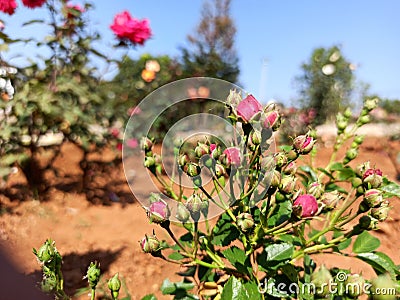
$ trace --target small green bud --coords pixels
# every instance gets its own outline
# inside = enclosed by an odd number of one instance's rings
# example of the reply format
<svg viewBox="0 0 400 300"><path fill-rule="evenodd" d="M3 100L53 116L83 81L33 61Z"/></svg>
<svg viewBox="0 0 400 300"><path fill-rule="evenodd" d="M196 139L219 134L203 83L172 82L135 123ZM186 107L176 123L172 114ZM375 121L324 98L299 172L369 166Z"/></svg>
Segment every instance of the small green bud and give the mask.
<svg viewBox="0 0 400 300"><path fill-rule="evenodd" d="M254 227L254 220L251 214L247 213L242 213L238 215L236 221L237 226L244 232L248 232L250 230Z"/></svg>
<svg viewBox="0 0 400 300"><path fill-rule="evenodd" d="M292 149L291 151L290 149L289 153L288 151L286 155L287 155L288 161L292 161L296 160L299 156L299 153L296 151Z"/></svg>
<svg viewBox="0 0 400 300"><path fill-rule="evenodd" d="M100 278L101 271L100 270L100 264L96 261L93 263L92 261L90 264L87 271L86 278L88 279L89 285L91 289L95 289Z"/></svg>
<svg viewBox="0 0 400 300"><path fill-rule="evenodd" d="M216 162L214 158L212 158L212 156L208 154L206 154L202 156L201 159L200 158L202 164L209 169L215 169Z"/></svg>
<svg viewBox="0 0 400 300"><path fill-rule="evenodd" d="M366 212L370 210L370 206L364 201L361 201L358 209L358 213L362 213Z"/></svg>
<svg viewBox="0 0 400 300"><path fill-rule="evenodd" d="M358 135L354 137L354 142L355 142L359 145L363 143L365 136L366 135Z"/></svg>
<svg viewBox="0 0 400 300"><path fill-rule="evenodd" d="M179 221L183 223L187 222L190 216L190 213L186 207L183 203L179 203L177 207L176 217Z"/></svg>
<svg viewBox="0 0 400 300"><path fill-rule="evenodd" d="M207 217L209 208L209 203L208 199L203 199L201 204L201 208L200 209L204 216Z"/></svg>
<svg viewBox="0 0 400 300"><path fill-rule="evenodd" d="M118 273L116 273L108 282L108 288L110 289L113 299L117 299L118 295L119 295L119 291L121 287L121 282L118 277Z"/></svg>
<svg viewBox="0 0 400 300"><path fill-rule="evenodd" d="M352 186L355 188L357 188L362 185L362 179L357 177L353 177L355 178L352 178Z"/></svg>
<svg viewBox="0 0 400 300"><path fill-rule="evenodd" d="M198 144L195 149L195 151L194 149L197 158L200 158L204 155L209 154L209 146L203 143L198 143Z"/></svg>
<svg viewBox="0 0 400 300"><path fill-rule="evenodd" d="M226 175L226 171L224 166L219 163L216 163L215 168L215 174L217 178L218 178L222 177Z"/></svg>
<svg viewBox="0 0 400 300"><path fill-rule="evenodd" d="M140 141L140 148L146 152L151 151L151 150L153 146L153 142L147 137L142 137Z"/></svg>
<svg viewBox="0 0 400 300"><path fill-rule="evenodd" d="M281 182L279 188L281 192L288 194L294 192L296 185L296 181L297 181L296 177L295 177L291 175L284 175L281 180Z"/></svg>
<svg viewBox="0 0 400 300"><path fill-rule="evenodd" d="M358 119L357 124L360 125L364 125L370 122L371 120L369 115L364 115L366 116L362 116Z"/></svg>
<svg viewBox="0 0 400 300"><path fill-rule="evenodd" d="M292 161L288 163L282 170L284 174L290 175L294 175L296 173L297 169L296 163L293 161Z"/></svg>
<svg viewBox="0 0 400 300"><path fill-rule="evenodd" d="M346 164L357 157L358 153L358 150L354 148L350 148L346 153L344 161L345 165Z"/></svg>
<svg viewBox="0 0 400 300"><path fill-rule="evenodd" d="M197 176L199 175L201 171L200 167L196 164L192 163L188 163L187 166L186 172L188 176L193 177Z"/></svg>
<svg viewBox="0 0 400 300"><path fill-rule="evenodd" d="M378 106L379 98L375 97L376 98L369 98L365 99L363 108L367 110L368 111L370 111L374 109Z"/></svg>
<svg viewBox="0 0 400 300"><path fill-rule="evenodd" d="M286 200L286 199L285 195L281 193L278 191L275 193L275 198L277 202L280 202Z"/></svg>
<svg viewBox="0 0 400 300"><path fill-rule="evenodd" d="M144 161L144 165L146 168L150 168L154 166L155 166L155 158L153 157L146 156Z"/></svg>
<svg viewBox="0 0 400 300"><path fill-rule="evenodd" d="M275 187L275 188L279 187L279 186L281 182L281 173L279 171L275 170L274 170L272 174L271 179L270 185L271 187Z"/></svg>
<svg viewBox="0 0 400 300"><path fill-rule="evenodd" d="M201 209L203 204L201 203L203 202L201 198L198 194L193 194L187 199L186 203L186 207L192 215L195 214L199 213Z"/></svg>
<svg viewBox="0 0 400 300"><path fill-rule="evenodd" d="M348 107L347 107L343 114L344 117L348 119L352 117L352 112L350 108Z"/></svg>
<svg viewBox="0 0 400 300"><path fill-rule="evenodd" d="M260 145L262 137L261 136L261 132L257 130L254 130L251 135L251 141L255 146Z"/></svg>
<svg viewBox="0 0 400 300"><path fill-rule="evenodd" d="M355 298L360 296L363 294L363 290L365 285L365 281L363 277L361 275L357 274L348 274L345 281L346 292L350 297Z"/></svg>
<svg viewBox="0 0 400 300"><path fill-rule="evenodd" d="M378 220L372 217L368 216L362 216L359 220L359 225L362 229L369 230L376 230L378 225Z"/></svg>
<svg viewBox="0 0 400 300"><path fill-rule="evenodd" d="M370 290L374 300L395 300L396 298L396 283L391 279L390 275L386 273L386 274L379 275L379 276L371 281L371 288ZM385 291L385 293L382 292Z"/></svg>
<svg viewBox="0 0 400 300"><path fill-rule="evenodd" d="M52 260L54 257L57 251L55 247L55 243L51 239L47 239L44 244L36 251L36 249L33 250L34 254L36 255L38 260L43 263L46 263Z"/></svg>
<svg viewBox="0 0 400 300"><path fill-rule="evenodd" d="M286 155L282 152L278 152L280 153L277 153L274 157L275 166L278 168L280 168L287 164L287 159Z"/></svg>
<svg viewBox="0 0 400 300"><path fill-rule="evenodd" d="M392 208L388 206L388 201L386 202L387 201L383 202L381 206L376 208L372 208L371 211L371 216L375 218L380 221L385 221L388 217L389 212L391 209Z"/></svg>
<svg viewBox="0 0 400 300"><path fill-rule="evenodd" d="M323 265L318 269L319 270L313 272L311 275L311 281L315 286L315 291L316 295L320 297L324 297L328 295L330 290L330 286L333 281L333 278L328 269Z"/></svg>
<svg viewBox="0 0 400 300"><path fill-rule="evenodd" d="M182 168L190 161L189 156L186 154L181 154L178 158L178 165Z"/></svg>

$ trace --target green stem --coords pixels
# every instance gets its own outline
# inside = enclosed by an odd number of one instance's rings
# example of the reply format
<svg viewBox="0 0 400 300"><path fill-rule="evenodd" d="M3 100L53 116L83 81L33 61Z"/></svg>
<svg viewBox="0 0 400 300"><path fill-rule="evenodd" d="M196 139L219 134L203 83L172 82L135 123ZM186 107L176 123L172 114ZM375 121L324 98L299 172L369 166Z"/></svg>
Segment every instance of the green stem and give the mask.
<svg viewBox="0 0 400 300"><path fill-rule="evenodd" d="M95 289L92 289L91 292L91 300L95 300Z"/></svg>

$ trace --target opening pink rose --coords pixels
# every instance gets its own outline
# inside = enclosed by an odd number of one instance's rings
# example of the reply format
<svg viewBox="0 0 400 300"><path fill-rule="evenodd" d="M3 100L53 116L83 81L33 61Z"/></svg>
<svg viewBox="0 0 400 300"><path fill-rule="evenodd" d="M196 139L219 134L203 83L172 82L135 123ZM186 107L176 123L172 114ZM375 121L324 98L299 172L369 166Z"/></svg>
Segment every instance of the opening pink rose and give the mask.
<svg viewBox="0 0 400 300"><path fill-rule="evenodd" d="M261 104L251 95L249 95L239 103L236 109L238 117L239 116L245 122L249 122L255 115L263 110L263 108Z"/></svg>
<svg viewBox="0 0 400 300"><path fill-rule="evenodd" d="M138 44L143 45L145 41L151 37L151 30L149 26L149 21L146 19L140 20L131 17L130 13L128 11L124 11L114 16L114 21L110 28L119 39L127 40L134 44Z"/></svg>

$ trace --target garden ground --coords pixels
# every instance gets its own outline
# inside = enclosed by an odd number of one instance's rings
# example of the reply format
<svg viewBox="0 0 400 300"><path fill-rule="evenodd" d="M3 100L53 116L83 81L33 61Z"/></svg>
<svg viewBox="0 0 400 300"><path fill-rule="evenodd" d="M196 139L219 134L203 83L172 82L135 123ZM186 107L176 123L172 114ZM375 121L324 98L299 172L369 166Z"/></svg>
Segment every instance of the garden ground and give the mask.
<svg viewBox="0 0 400 300"><path fill-rule="evenodd" d="M149 293L154 293L161 299L170 299L162 296L159 289L164 279L168 278L173 282L181 279L175 273L179 268L142 252L137 242L144 236L155 230L158 237L168 239L165 233L155 225L149 224L143 209L135 200L125 180L121 164L114 165L110 162L113 156L111 150L99 153L92 159L105 161L102 175L94 177L91 193L80 193L78 187L82 175L78 164L83 153L73 145L65 143L62 147L61 156L56 160L55 165L59 171L57 175L51 172L47 173L47 180L50 187L46 201L37 201L25 196L25 183L19 172L11 177L4 189L5 193L0 196L0 243L20 271L37 281L41 278L40 268L32 252L33 247L38 248L48 238L55 240L57 247L63 258L63 271L65 279L65 289L71 296L76 290L87 286L87 282L82 279L90 262L95 260L99 261L104 276L101 285L105 290L104 282L118 271L126 286L121 291L122 297L128 290L133 299L139 299ZM389 179L395 180L397 174L393 160L389 157L388 152L398 153L400 149L399 142L380 137L366 139L354 164L368 160L374 165L382 170ZM381 239L381 245L378 250L387 253L396 264L400 264L400 242L397 238L400 234L400 210L399 199L393 198L391 216L388 220L380 225L380 229L372 233ZM366 264L351 257L343 259L334 254L316 255L317 263L324 263L328 266L350 267L353 272L362 272L368 278L373 277L373 272ZM319 151L317 163L323 167L329 159L332 146L331 141L322 139L318 145ZM89 299L87 290L83 290L82 295L75 299ZM135 180L142 180L139 173Z"/></svg>

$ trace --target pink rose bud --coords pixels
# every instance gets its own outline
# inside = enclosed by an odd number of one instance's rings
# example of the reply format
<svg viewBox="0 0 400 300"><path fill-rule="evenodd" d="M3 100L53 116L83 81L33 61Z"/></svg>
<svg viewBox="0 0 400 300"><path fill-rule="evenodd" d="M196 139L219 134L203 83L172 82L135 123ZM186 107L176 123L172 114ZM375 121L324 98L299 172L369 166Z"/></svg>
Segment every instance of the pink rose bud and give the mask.
<svg viewBox="0 0 400 300"><path fill-rule="evenodd" d="M297 136L293 141L293 145L296 150L301 154L305 154L309 153L312 149L316 141L311 136L307 135L299 135L301 136Z"/></svg>
<svg viewBox="0 0 400 300"><path fill-rule="evenodd" d="M367 190L364 195L364 200L365 202L370 208L378 206L383 202L382 192L376 189L369 189L371 190Z"/></svg>
<svg viewBox="0 0 400 300"><path fill-rule="evenodd" d="M225 149L223 153L225 156L226 154L226 163L227 167L231 166L232 165L239 166L241 163L242 162L240 150L238 147L230 147L226 149Z"/></svg>
<svg viewBox="0 0 400 300"><path fill-rule="evenodd" d="M263 123L264 128L270 128L274 131L275 131L280 127L281 123L281 119L279 114L278 111L274 110L270 111L265 114L265 119Z"/></svg>
<svg viewBox="0 0 400 300"><path fill-rule="evenodd" d="M383 180L382 175L382 173L380 169L367 169L363 175L363 182L370 185L373 188L377 188L381 185Z"/></svg>
<svg viewBox="0 0 400 300"><path fill-rule="evenodd" d="M257 116L256 115L260 113L263 109L262 105L251 95L249 95L239 103L236 109L237 113L237 114L243 121L243 122L247 123Z"/></svg>
<svg viewBox="0 0 400 300"><path fill-rule="evenodd" d="M132 139L128 139L126 142L126 145L130 148L137 148L137 147L139 144L137 140L138 139L133 138Z"/></svg>
<svg viewBox="0 0 400 300"><path fill-rule="evenodd" d="M156 236L155 235L149 236L145 235L145 236L140 242L141 249L146 253L155 253L159 251L160 249L160 243Z"/></svg>
<svg viewBox="0 0 400 300"><path fill-rule="evenodd" d="M310 184L307 189L307 192L317 198L320 198L324 191L324 186L322 184L317 182L314 182Z"/></svg>
<svg viewBox="0 0 400 300"><path fill-rule="evenodd" d="M170 211L168 207L167 203L162 200L161 200L151 203L151 204L147 210L147 214L150 221L156 223L156 224L160 224L168 220L168 219L170 215Z"/></svg>
<svg viewBox="0 0 400 300"><path fill-rule="evenodd" d="M191 163L189 163L185 166L187 167L186 170L187 175L191 177L195 177L199 175L201 171L201 169L197 164Z"/></svg>
<svg viewBox="0 0 400 300"><path fill-rule="evenodd" d="M281 172L280 172L276 170L274 170L271 177L270 186L276 188L280 186L281 180Z"/></svg>
<svg viewBox="0 0 400 300"><path fill-rule="evenodd" d="M339 192L335 190L336 191L327 192L323 193L321 197L320 201L324 206L326 209L331 210L329 209L334 209L339 201L343 199L343 198L339 193Z"/></svg>
<svg viewBox="0 0 400 300"><path fill-rule="evenodd" d="M311 217L315 216L318 211L318 204L316 198L312 195L308 194L304 194L297 197L293 204L293 211L298 217L305 218Z"/></svg>

